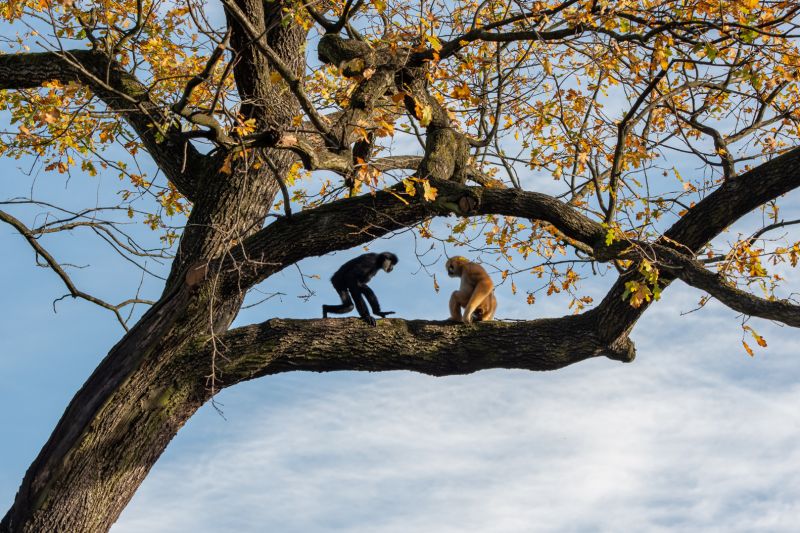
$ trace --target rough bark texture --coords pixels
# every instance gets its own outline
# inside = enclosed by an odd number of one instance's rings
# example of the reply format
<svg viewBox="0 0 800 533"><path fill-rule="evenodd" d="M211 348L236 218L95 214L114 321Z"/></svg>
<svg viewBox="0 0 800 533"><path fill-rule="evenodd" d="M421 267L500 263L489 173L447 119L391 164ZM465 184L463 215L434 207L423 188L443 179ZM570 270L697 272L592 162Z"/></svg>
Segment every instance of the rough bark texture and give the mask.
<svg viewBox="0 0 800 533"><path fill-rule="evenodd" d="M265 169L257 171L240 164L222 173L220 163L186 148L187 141L175 130L173 141L157 142L150 128L153 113L164 113L148 102L144 86L99 54L91 52L77 52L0 57L0 88L32 87L50 79L79 80L100 95L111 109L120 108L163 170L182 168L184 153L194 154L202 162L189 173L166 173L195 204L161 298L110 352L73 399L47 443L28 470L13 505L0 524L1 531L104 531L111 526L173 436L200 404L202 397L188 397L198 384L176 392L173 377L162 369L197 338L199 332L224 332L237 313L244 295L243 291L223 299L217 296L212 278L195 288L182 283L188 268L222 255L235 242L260 229L278 189L277 180ZM234 70L241 93L258 101L261 115L284 126L299 108L290 94L276 91L260 93L270 73L259 54L244 54ZM303 29L272 24L268 36L289 64L302 67ZM262 25L280 15L281 4L275 3L257 12ZM285 172L292 160L290 153L268 153L279 172ZM232 41L247 49L249 42L234 29ZM117 91L108 91L106 86L124 90L128 98L120 98ZM259 10L260 1L246 7ZM109 64L111 77L104 75Z"/></svg>
<svg viewBox="0 0 800 533"><path fill-rule="evenodd" d="M226 386L265 375L293 371L318 371L354 370L373 371L408 370L435 376L466 374L490 368L524 369L538 371L558 369L592 357L604 356L622 362L631 362L635 354L633 343L628 339L614 346L607 343L597 334L596 314L590 313L559 318L534 320L520 323L485 322L467 326L451 322L407 321L393 319L381 320L376 330L355 319L297 320L276 319L260 324L231 330L220 339L227 346L224 353L227 361L220 369ZM206 349L192 356L196 364L195 377L208 363L210 350ZM575 334L563 335L566 327Z"/></svg>

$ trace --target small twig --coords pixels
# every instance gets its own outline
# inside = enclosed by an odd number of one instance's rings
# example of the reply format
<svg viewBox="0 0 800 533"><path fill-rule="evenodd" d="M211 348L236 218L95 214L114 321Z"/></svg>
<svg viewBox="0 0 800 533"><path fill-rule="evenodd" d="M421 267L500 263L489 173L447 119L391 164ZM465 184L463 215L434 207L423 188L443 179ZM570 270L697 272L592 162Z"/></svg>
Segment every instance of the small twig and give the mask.
<svg viewBox="0 0 800 533"><path fill-rule="evenodd" d="M271 171L273 176L279 185L283 197L284 209L286 219L291 218L292 214L290 203L290 197L288 189L285 182L282 178L279 171L273 162L267 157L264 158Z"/></svg>
<svg viewBox="0 0 800 533"><path fill-rule="evenodd" d="M69 293L53 301L54 312L55 310L55 303L68 296L75 298L80 298L112 311L124 329L128 330L126 323L119 311L122 307L138 303L153 305L155 302L149 300L135 299L128 299L116 305L110 304L78 289L69 276L62 267L45 248L40 245L37 239L31 232L27 226L19 220L6 212L0 210L0 220L7 223L19 231L28 242L38 255L45 259L47 264L61 279L69 291Z"/></svg>

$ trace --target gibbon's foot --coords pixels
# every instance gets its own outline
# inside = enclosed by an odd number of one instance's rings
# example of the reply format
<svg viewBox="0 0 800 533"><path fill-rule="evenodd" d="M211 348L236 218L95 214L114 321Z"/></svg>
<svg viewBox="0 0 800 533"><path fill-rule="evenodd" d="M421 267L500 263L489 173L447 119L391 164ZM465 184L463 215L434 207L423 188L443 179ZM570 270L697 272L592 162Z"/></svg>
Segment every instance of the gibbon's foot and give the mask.
<svg viewBox="0 0 800 533"><path fill-rule="evenodd" d="M395 314L395 312L393 311L382 311L384 312L380 312L374 313L377 315L381 317L382 318L386 318L388 314L389 315Z"/></svg>
<svg viewBox="0 0 800 533"><path fill-rule="evenodd" d="M369 326L376 327L377 323L374 317L370 316L365 316L367 317L362 317L362 320L366 322Z"/></svg>

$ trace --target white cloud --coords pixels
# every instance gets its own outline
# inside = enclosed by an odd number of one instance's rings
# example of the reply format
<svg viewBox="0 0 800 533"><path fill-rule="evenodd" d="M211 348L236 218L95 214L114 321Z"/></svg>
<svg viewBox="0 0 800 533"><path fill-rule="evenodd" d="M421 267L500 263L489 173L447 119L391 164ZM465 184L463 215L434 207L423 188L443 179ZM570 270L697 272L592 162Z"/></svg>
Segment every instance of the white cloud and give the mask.
<svg viewBox="0 0 800 533"><path fill-rule="evenodd" d="M145 531L354 531L358 532L687 531L794 531L800 510L800 430L798 370L791 357L797 351L792 332L759 324L772 346L752 360L737 348L736 323L720 321L714 309L678 320L677 311L690 309L697 295L677 287L670 290L673 304L654 307L637 330L640 359L628 366L605 360L590 361L553 373L536 374L519 371L491 371L469 376L439 379L405 373L374 374L288 375L259 380L223 394L228 423L206 410L193 420L157 465L113 530L117 533Z"/></svg>

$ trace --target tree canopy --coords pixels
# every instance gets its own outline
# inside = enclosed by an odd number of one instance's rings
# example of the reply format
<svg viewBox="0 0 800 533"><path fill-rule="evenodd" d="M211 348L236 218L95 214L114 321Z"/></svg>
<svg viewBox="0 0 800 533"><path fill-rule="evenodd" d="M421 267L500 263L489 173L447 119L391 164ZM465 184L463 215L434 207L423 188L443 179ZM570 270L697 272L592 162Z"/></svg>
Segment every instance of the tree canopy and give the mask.
<svg viewBox="0 0 800 533"><path fill-rule="evenodd" d="M629 363L636 353L629 335L637 320L676 278L698 289L699 307L713 297L741 314L747 354L768 343L746 320L753 315L798 328L800 311L785 274L797 266L800 244L793 232L800 219L788 200L800 181L800 13L796 1L702 0L411 2L211 0L150 1L13 0L0 6L5 27L0 65L0 105L10 126L0 137L0 155L32 162L36 169L57 175L97 176L122 188L114 205L58 205L35 196L0 199L0 219L24 236L38 260L62 280L68 294L112 311L127 331L79 390L27 474L0 531L103 530L111 526L168 443L190 416L221 389L260 376L298 370L411 370L440 376L492 368L552 370L599 355ZM294 320L279 315L263 323L230 329L248 291L299 260L352 248L405 229L443 253L473 254L528 305L553 294L569 294L562 318L464 324L392 318L369 328L357 320ZM71 231L90 231L149 276L146 258L170 262L160 297L149 302L132 285L130 299L111 303L72 281L71 268L48 250L48 243ZM609 274L616 279L599 303L583 292L582 279ZM155 243L142 243L127 229L130 222L150 227ZM130 307L148 306L139 320L130 320Z"/></svg>

